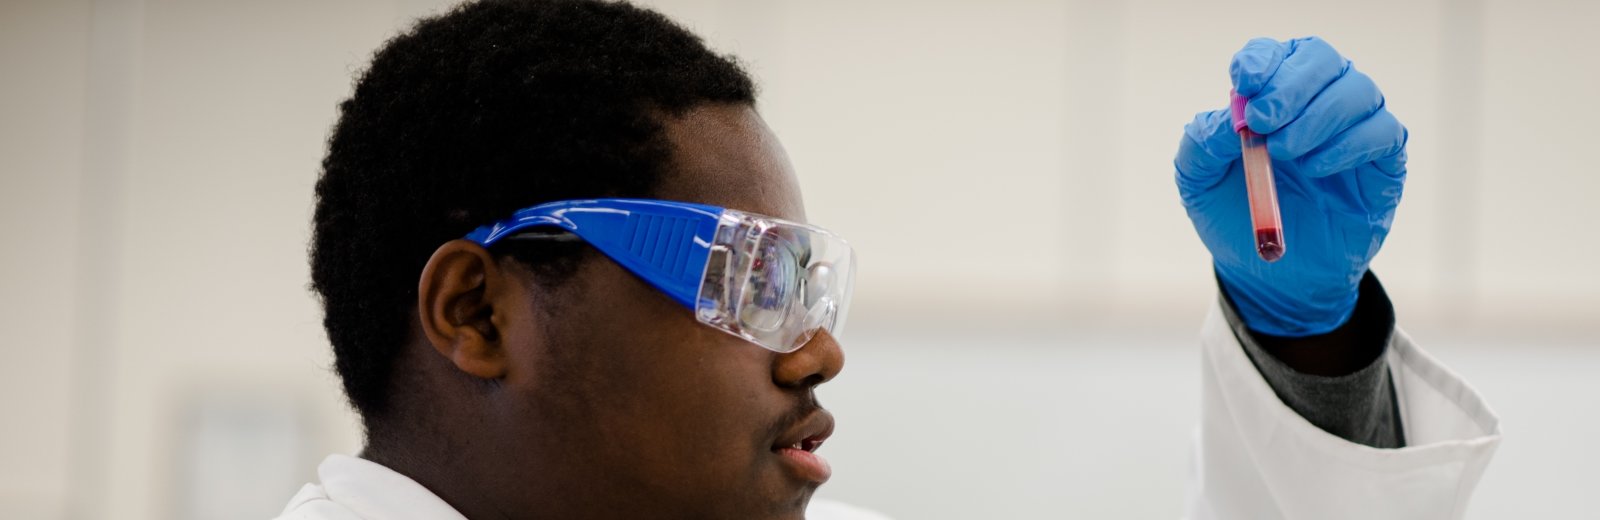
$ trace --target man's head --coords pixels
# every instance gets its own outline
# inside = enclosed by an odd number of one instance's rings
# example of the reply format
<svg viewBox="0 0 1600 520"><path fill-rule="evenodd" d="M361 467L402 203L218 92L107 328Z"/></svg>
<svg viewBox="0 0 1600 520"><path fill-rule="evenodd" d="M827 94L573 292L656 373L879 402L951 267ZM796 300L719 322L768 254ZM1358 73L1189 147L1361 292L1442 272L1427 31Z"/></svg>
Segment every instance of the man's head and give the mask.
<svg viewBox="0 0 1600 520"><path fill-rule="evenodd" d="M617 2L532 0L476 2L422 22L381 49L342 107L318 184L311 271L346 392L368 428L368 456L406 473L468 515L627 516L723 518L797 517L823 476L796 464L779 449L832 427L811 391L840 371L843 357L831 336L821 332L799 351L780 355L696 322L693 313L581 242L527 241L484 248L460 238L475 228L539 203L579 198L634 197L695 202L804 221L799 191L784 151L753 109L754 88L745 71L660 15Z"/></svg>

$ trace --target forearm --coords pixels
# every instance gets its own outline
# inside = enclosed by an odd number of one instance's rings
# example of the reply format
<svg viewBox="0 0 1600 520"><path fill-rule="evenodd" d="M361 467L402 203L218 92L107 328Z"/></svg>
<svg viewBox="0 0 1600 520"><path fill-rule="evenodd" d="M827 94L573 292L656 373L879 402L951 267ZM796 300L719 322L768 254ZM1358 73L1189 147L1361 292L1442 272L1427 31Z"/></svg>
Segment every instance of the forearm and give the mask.
<svg viewBox="0 0 1600 520"><path fill-rule="evenodd" d="M1350 441L1378 448L1397 448L1405 445L1392 378L1384 355L1393 337L1395 322L1393 307L1375 276L1368 271L1362 280L1357 305L1350 319L1337 329L1326 334L1301 338L1278 337L1251 331L1238 316L1225 285L1220 283L1223 312L1248 357L1281 401L1320 429Z"/></svg>

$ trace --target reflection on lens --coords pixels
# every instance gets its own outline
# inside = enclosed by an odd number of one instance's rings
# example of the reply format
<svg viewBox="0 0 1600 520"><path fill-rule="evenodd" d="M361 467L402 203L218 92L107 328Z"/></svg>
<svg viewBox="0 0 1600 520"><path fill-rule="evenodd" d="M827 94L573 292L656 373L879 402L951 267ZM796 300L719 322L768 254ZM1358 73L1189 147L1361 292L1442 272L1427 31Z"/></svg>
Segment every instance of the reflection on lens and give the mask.
<svg viewBox="0 0 1600 520"><path fill-rule="evenodd" d="M817 263L808 269L806 283L803 289L805 293L805 305L808 309L814 307L820 299L829 295L834 288L836 277L835 271L832 266L826 263Z"/></svg>
<svg viewBox="0 0 1600 520"><path fill-rule="evenodd" d="M808 309L806 316L804 329L808 331L813 331L817 329L831 329L836 315L836 305L831 298L823 298L821 303Z"/></svg>
<svg viewBox="0 0 1600 520"><path fill-rule="evenodd" d="M784 247L782 241L768 237L758 244L755 258L752 262L749 276L744 290L740 312L740 321L744 327L765 331L773 330L783 325L798 279L795 258L790 250Z"/></svg>

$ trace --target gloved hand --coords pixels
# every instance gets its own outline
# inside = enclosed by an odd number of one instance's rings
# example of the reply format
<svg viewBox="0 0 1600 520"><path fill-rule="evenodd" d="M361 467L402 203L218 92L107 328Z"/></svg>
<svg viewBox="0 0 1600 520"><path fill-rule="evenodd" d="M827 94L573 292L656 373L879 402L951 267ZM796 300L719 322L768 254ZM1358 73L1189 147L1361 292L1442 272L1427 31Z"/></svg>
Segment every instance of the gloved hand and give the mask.
<svg viewBox="0 0 1600 520"><path fill-rule="evenodd" d="M1203 242L1212 254L1216 273L1249 329L1276 336L1303 337L1331 332L1347 321L1355 306L1359 283L1390 229L1405 177L1407 131L1387 109L1378 87L1324 40L1314 37L1280 43L1269 39L1252 39L1234 57L1229 69L1236 92L1250 98L1245 115L1249 128L1265 136L1273 165L1284 228L1285 256L1273 264L1256 256L1238 135L1233 131L1228 109L1201 113L1187 126L1175 160L1177 185L1185 208ZM1226 107L1227 93L1219 88L1216 98Z"/></svg>

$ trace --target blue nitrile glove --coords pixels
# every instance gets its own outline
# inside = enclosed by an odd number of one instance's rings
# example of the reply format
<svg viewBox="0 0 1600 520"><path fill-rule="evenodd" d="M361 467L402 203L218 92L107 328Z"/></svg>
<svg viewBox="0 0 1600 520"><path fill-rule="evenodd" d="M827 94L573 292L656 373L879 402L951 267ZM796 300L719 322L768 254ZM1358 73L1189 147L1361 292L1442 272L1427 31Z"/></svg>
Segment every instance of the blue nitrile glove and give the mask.
<svg viewBox="0 0 1600 520"><path fill-rule="evenodd" d="M1250 130L1266 135L1280 201L1286 251L1282 259L1269 264L1256 255L1238 136L1232 128L1228 109L1200 113L1187 127L1175 161L1177 185L1184 205L1200 237L1213 255L1215 271L1249 329L1276 336L1301 337L1330 332L1346 322L1356 305L1358 285L1390 229L1405 177L1407 131L1387 109L1378 87L1324 40L1314 37L1282 43L1268 39L1253 39L1233 57L1230 72L1236 92L1250 98L1245 115ZM1225 91L1218 89L1218 102L1228 99Z"/></svg>

